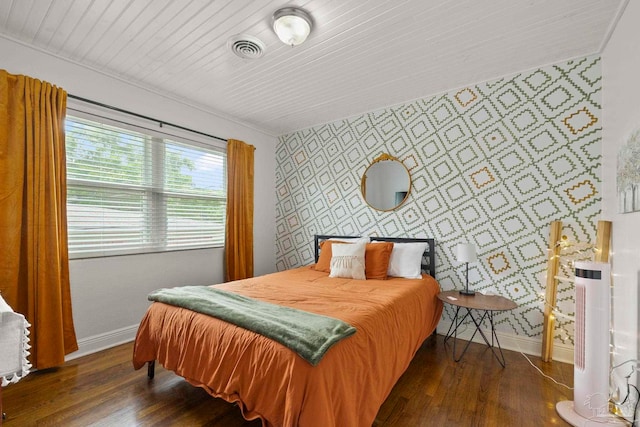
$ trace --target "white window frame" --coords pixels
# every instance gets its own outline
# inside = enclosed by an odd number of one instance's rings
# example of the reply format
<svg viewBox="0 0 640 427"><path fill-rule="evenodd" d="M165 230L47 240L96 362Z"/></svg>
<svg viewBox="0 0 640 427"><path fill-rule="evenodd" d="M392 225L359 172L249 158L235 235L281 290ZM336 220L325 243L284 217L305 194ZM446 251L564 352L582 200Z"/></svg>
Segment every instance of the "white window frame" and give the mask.
<svg viewBox="0 0 640 427"><path fill-rule="evenodd" d="M146 220L156 222L145 227L152 235L145 238L146 242L142 242L134 248L126 249L114 249L107 246L103 249L86 251L69 249L69 259L95 258L101 257L212 248L224 246L224 214L221 225L223 234L222 241L212 244L198 244L176 247L167 247L166 240L168 217L166 210L166 198L210 199L224 202L226 212L226 175L227 171L226 160L226 144L222 141L213 140L197 133L192 133L185 130L163 127L162 123L148 121L138 117L101 107L68 100L67 116L74 117L144 134L150 137L152 142L146 146L151 150L152 162L156 163L151 169L151 186L133 186L128 184L98 183L67 178L67 188L102 189L114 189L126 192L137 192L144 191L149 202L165 206L161 209L155 208L155 212L163 212L163 215L151 215ZM168 192L162 189L164 178L163 168L156 165L163 165L164 150L155 148L163 147L164 140L195 148L199 148L222 155L224 159L224 197L207 195L194 195Z"/></svg>

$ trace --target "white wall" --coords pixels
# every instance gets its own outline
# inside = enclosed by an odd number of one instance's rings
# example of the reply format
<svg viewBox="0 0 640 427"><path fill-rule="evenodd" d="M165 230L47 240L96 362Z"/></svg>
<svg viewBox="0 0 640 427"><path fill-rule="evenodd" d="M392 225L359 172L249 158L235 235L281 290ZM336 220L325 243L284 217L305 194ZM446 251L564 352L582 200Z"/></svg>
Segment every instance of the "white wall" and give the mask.
<svg viewBox="0 0 640 427"><path fill-rule="evenodd" d="M0 38L0 67L13 74L23 74L46 81L61 87L71 94L121 108L206 133L226 138L239 139L256 146L255 181L254 270L256 275L275 271L275 148L277 141L275 137L226 118L183 103L108 76L96 70L89 69L7 39ZM223 249L212 249L70 261L70 270L74 318L80 349L72 357L131 339L148 305L146 294L159 287L218 283L223 280Z"/></svg>
<svg viewBox="0 0 640 427"><path fill-rule="evenodd" d="M616 165L618 152L633 130L640 129L640 52L638 23L640 19L640 2L630 1L602 55L603 83L603 162L602 170L603 186L603 219L613 221L613 252L612 259L613 281L613 323L614 365L630 360L638 359L638 288L640 284L640 212L621 214L617 214ZM625 382L624 378L630 371L630 365L614 370L615 383L624 391Z"/></svg>

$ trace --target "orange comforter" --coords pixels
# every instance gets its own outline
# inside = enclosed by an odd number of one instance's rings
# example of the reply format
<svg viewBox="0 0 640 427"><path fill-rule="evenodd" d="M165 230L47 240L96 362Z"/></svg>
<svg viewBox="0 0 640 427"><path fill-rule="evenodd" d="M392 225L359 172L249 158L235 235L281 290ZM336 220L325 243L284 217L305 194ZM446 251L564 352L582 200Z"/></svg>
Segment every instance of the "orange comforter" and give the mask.
<svg viewBox="0 0 640 427"><path fill-rule="evenodd" d="M267 338L210 316L156 302L151 305L141 323L135 341L133 360L134 368L139 370L146 362L154 360L216 397L238 403L246 419L262 418L264 426L292 427L371 426L380 407L424 340L434 331L442 313L442 303L436 298L440 285L430 276L424 275L422 280L391 278L387 280L360 280L329 278L327 273L316 271L309 266L216 286L250 297L340 319L355 327L357 332L332 346L315 368L291 350Z"/></svg>

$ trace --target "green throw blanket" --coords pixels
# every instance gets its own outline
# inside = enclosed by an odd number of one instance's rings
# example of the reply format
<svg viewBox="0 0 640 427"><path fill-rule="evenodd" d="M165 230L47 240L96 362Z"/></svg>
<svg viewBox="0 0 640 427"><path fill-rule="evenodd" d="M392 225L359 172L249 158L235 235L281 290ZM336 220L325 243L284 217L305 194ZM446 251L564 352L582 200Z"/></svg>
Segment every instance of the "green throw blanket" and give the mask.
<svg viewBox="0 0 640 427"><path fill-rule="evenodd" d="M149 294L147 299L185 308L212 316L260 334L284 345L294 351L311 364L316 366L328 349L338 341L355 333L357 329L340 320L249 298L241 295L207 286L186 286L182 287L159 289Z"/></svg>

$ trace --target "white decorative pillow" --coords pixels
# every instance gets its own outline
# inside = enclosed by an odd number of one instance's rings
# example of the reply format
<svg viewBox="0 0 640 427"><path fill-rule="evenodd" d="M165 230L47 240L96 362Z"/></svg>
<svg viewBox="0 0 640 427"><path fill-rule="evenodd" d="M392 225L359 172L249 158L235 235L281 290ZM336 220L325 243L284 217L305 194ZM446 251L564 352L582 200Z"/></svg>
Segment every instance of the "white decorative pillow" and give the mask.
<svg viewBox="0 0 640 427"><path fill-rule="evenodd" d="M422 256L428 245L428 242L411 242L409 243L394 243L393 249L391 254L388 271L388 276L412 279L418 279L422 278L421 271Z"/></svg>
<svg viewBox="0 0 640 427"><path fill-rule="evenodd" d="M361 280L366 280L365 269L365 257L366 243L361 242L352 244L342 244L332 245L332 256L330 266L330 273L329 277L335 278L337 277L358 279Z"/></svg>

